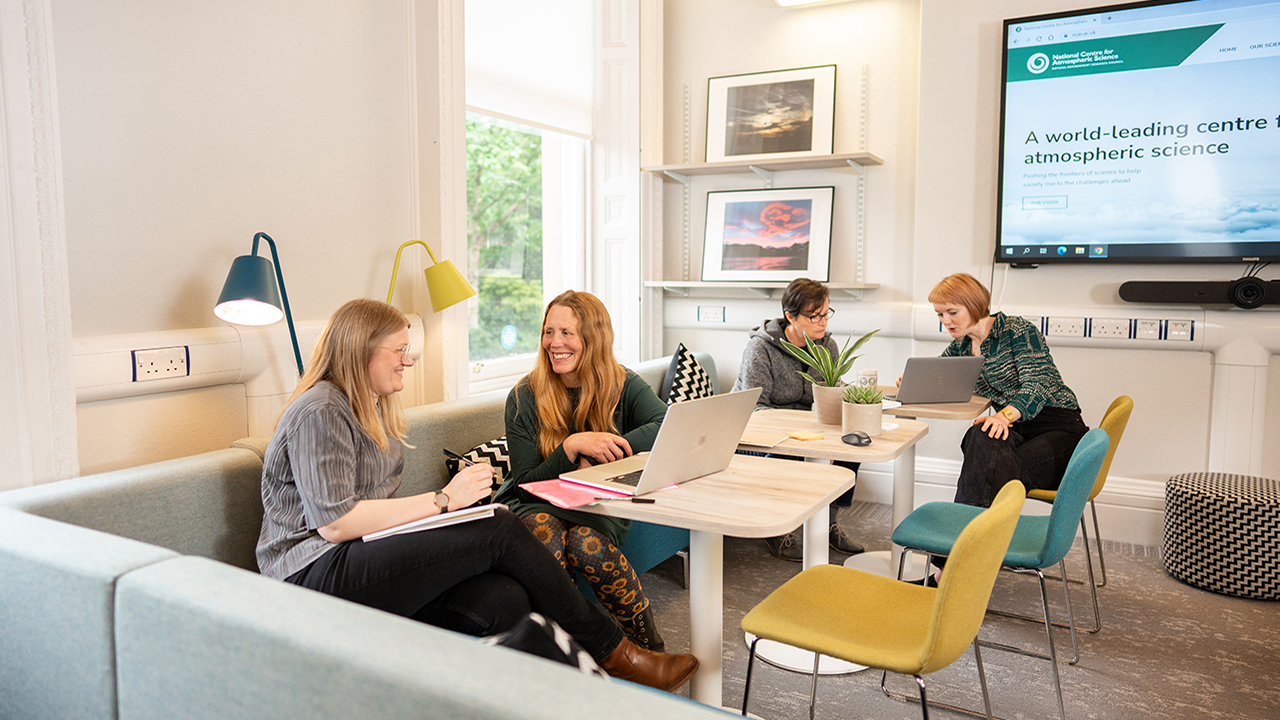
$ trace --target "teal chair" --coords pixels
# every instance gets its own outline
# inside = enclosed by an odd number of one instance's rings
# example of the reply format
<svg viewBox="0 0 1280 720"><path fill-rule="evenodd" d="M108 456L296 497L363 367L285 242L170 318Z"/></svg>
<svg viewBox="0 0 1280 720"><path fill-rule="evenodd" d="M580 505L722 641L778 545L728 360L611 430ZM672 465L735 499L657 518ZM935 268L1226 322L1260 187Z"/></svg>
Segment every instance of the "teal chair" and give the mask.
<svg viewBox="0 0 1280 720"><path fill-rule="evenodd" d="M1034 574L1039 578L1044 621L1048 642L1048 655L1007 645L983 642L987 646L1050 660L1060 716L1065 720L1065 715L1043 570L1057 564L1064 580L1063 585L1075 658L1072 663L1079 660L1063 559L1073 544L1076 526L1082 521L1084 509L1108 451L1110 440L1105 430L1096 428L1087 432L1076 447L1065 473L1048 516L1021 516L1003 562L1004 567L1015 572ZM949 502L932 502L917 508L893 530L892 543L935 556L948 556L965 526L982 512L983 508ZM951 709L970 712L962 708Z"/></svg>

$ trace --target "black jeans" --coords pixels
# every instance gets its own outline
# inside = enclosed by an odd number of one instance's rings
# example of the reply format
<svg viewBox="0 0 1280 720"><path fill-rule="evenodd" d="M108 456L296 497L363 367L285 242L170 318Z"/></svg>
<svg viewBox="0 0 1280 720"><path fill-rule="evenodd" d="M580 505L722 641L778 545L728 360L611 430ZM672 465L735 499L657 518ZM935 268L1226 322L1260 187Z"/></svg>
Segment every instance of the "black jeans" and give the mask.
<svg viewBox="0 0 1280 720"><path fill-rule="evenodd" d="M988 508L996 495L1009 480L1019 479L1029 491L1033 489L1056 490L1077 444L1089 428L1082 422L1080 411L1046 407L1033 420L1013 422L1006 440L996 440L982 432L980 423L971 427L962 440L963 463L957 483L955 502Z"/></svg>
<svg viewBox="0 0 1280 720"><path fill-rule="evenodd" d="M623 630L573 585L557 561L514 514L499 508L494 517L420 532L396 535L369 543L359 540L341 543L289 578L288 582L416 620L474 635L488 635L506 631L532 609L557 622L600 662L622 643Z"/></svg>

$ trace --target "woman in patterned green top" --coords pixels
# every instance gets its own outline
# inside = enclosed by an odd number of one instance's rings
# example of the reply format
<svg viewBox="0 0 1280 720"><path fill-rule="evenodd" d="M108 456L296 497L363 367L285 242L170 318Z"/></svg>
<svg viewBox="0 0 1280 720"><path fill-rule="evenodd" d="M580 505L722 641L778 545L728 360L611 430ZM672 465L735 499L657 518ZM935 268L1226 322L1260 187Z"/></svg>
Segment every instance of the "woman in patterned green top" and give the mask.
<svg viewBox="0 0 1280 720"><path fill-rule="evenodd" d="M986 508L1004 484L1013 479L1021 480L1028 489L1057 489L1075 447L1087 430L1075 395L1063 382L1040 331L1021 317L989 313L990 293L980 282L967 273L948 276L931 291L929 298L939 319L953 339L942 356L983 355L983 368L975 386L975 394L990 399L997 412L976 419L960 444L964 457L954 501Z"/></svg>
<svg viewBox="0 0 1280 720"><path fill-rule="evenodd" d="M659 652L665 647L654 621L652 610L637 575L619 548L629 530L630 521L556 507L520 488L523 483L556 478L565 472L650 450L667 408L640 376L624 368L612 355L613 333L609 313L601 301L590 293L567 291L549 302L543 321L541 347L536 366L508 395L505 422L512 471L494 499L508 505L571 575L581 571L602 604L637 646Z"/></svg>

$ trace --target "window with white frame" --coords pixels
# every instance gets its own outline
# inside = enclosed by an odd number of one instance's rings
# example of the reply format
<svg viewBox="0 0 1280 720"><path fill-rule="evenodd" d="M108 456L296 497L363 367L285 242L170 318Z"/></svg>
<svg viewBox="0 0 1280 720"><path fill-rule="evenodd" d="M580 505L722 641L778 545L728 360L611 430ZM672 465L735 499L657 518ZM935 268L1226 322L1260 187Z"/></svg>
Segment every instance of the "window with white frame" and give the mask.
<svg viewBox="0 0 1280 720"><path fill-rule="evenodd" d="M479 293L469 301L468 357L471 364L471 393L507 387L532 368L539 345L542 313L546 303L565 289L582 286L592 105L592 5L590 0L466 0L468 277Z"/></svg>

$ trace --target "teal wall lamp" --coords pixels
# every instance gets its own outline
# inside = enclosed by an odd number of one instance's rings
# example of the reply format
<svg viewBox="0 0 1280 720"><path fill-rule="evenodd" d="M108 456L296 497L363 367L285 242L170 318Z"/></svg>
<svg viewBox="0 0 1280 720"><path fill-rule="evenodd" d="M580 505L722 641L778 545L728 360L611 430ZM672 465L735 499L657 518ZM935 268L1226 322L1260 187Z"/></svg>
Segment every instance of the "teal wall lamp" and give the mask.
<svg viewBox="0 0 1280 720"><path fill-rule="evenodd" d="M299 376L304 372L297 336L288 301L275 243L266 233L259 232L253 237L252 254L237 257L233 262L214 310L216 316L232 325L261 326L272 324L284 317L287 321ZM270 248L273 262L258 256L259 239L265 239Z"/></svg>

